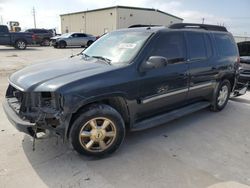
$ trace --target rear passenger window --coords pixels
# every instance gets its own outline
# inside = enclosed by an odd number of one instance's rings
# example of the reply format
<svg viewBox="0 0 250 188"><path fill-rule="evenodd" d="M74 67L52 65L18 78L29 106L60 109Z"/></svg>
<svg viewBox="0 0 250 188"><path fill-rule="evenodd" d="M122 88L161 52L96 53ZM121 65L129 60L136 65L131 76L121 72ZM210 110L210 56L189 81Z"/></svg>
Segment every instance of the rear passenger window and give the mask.
<svg viewBox="0 0 250 188"><path fill-rule="evenodd" d="M207 56L208 58L212 56L213 54L212 46L211 41L211 39L209 35L207 34L204 35L205 39L206 47Z"/></svg>
<svg viewBox="0 0 250 188"><path fill-rule="evenodd" d="M185 45L183 33L165 33L161 35L156 41L152 51L150 54L150 56L162 56L167 58L168 59L168 63L171 64L175 63L182 62L185 60Z"/></svg>
<svg viewBox="0 0 250 188"><path fill-rule="evenodd" d="M233 56L237 55L237 49L235 44L233 40L229 35L221 34L214 34L215 38L218 51L219 56L227 57L228 56Z"/></svg>
<svg viewBox="0 0 250 188"><path fill-rule="evenodd" d="M78 34L78 37L86 37L86 35L84 34Z"/></svg>
<svg viewBox="0 0 250 188"><path fill-rule="evenodd" d="M207 58L206 43L204 39L205 38L203 33L187 33L188 47L189 52L189 56L190 60L194 60L205 59ZM211 47L210 48L211 50Z"/></svg>

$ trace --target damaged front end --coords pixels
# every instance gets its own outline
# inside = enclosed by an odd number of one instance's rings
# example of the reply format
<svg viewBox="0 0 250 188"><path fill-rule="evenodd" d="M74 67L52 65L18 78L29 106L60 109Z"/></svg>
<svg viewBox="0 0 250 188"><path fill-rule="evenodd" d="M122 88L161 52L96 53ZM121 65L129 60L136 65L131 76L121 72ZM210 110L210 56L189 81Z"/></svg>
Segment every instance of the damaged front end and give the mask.
<svg viewBox="0 0 250 188"><path fill-rule="evenodd" d="M62 126L64 121L63 114L63 98L60 94L53 92L26 92L16 88L9 84L6 94L6 101L4 107L6 113L8 118L17 129L30 135L33 137L37 137L37 133L42 132L49 130L50 132L58 134L64 136L64 130Z"/></svg>

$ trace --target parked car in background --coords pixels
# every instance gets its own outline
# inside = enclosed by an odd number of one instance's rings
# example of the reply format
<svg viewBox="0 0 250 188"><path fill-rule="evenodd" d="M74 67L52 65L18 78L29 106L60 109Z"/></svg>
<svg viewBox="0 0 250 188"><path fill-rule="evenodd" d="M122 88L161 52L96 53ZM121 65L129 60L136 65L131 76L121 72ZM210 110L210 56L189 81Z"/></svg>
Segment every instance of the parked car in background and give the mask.
<svg viewBox="0 0 250 188"><path fill-rule="evenodd" d="M56 36L51 38L52 46L54 46L56 48L64 48L68 46L79 46L84 47L89 46L98 38L94 36L89 34L81 33L67 33L60 36Z"/></svg>
<svg viewBox="0 0 250 188"><path fill-rule="evenodd" d="M162 27L144 27L119 30L106 34L81 53L82 57L76 56L70 59L60 60L52 63L48 62L27 67L11 75L9 79L9 86L6 93L6 99L3 106L8 118L17 129L35 137L37 132L48 130L56 133L71 142L75 150L82 154L100 157L116 151L123 141L127 131L137 131L164 124L172 120L204 108L210 107L211 111L222 111L227 104L230 93L234 91L238 73L239 57L237 46L232 36L224 27L200 24L182 24L175 24L168 28Z"/></svg>
<svg viewBox="0 0 250 188"><path fill-rule="evenodd" d="M250 83L250 56L241 56L240 59L240 74L239 81L243 83Z"/></svg>
<svg viewBox="0 0 250 188"><path fill-rule="evenodd" d="M33 38L31 33L25 32L9 32L9 30L7 26L5 25L0 25L0 45L12 46L16 48L17 49L22 50L26 49L26 48L28 44L32 44L33 42L32 38Z"/></svg>
<svg viewBox="0 0 250 188"><path fill-rule="evenodd" d="M49 46L50 44L50 38L54 36L55 36L53 32L51 31L53 30L41 29L29 29L25 31L28 32L29 32L33 34L33 40L35 44L40 44L42 46Z"/></svg>
<svg viewBox="0 0 250 188"><path fill-rule="evenodd" d="M250 82L250 41L244 41L246 42L241 42L237 44L238 46L240 57L240 76L239 81L243 83Z"/></svg>

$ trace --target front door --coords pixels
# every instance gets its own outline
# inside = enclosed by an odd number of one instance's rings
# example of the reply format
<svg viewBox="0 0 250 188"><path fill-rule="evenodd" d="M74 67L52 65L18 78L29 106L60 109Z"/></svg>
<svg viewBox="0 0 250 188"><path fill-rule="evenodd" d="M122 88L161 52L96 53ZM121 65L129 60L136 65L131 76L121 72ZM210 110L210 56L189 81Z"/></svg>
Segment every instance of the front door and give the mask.
<svg viewBox="0 0 250 188"><path fill-rule="evenodd" d="M187 96L188 88L188 66L186 62L186 56L184 34L181 32L163 32L154 40L149 48L149 52L145 60L152 56L161 56L167 58L168 62L166 66L161 68L158 68L146 71L140 78L139 92L141 103L138 110L136 115L137 119L143 119L155 115L162 113L171 109L184 103Z"/></svg>

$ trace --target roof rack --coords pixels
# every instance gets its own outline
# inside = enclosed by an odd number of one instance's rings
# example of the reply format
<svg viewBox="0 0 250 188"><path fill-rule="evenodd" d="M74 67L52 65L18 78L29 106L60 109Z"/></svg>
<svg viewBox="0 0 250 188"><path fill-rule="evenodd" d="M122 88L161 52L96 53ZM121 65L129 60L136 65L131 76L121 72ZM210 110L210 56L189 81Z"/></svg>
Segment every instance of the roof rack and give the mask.
<svg viewBox="0 0 250 188"><path fill-rule="evenodd" d="M136 25L132 25L127 28L131 28L142 27L158 27L163 25L152 25L138 24L134 24Z"/></svg>
<svg viewBox="0 0 250 188"><path fill-rule="evenodd" d="M212 25L203 24L189 23L175 23L177 24L173 24L169 26L169 28L174 29L186 29L184 28L191 29L202 29L212 31L217 31L228 32L226 28L224 26Z"/></svg>

